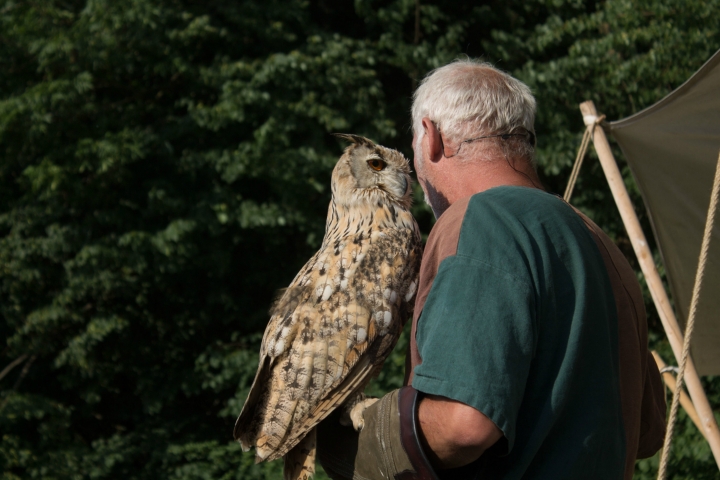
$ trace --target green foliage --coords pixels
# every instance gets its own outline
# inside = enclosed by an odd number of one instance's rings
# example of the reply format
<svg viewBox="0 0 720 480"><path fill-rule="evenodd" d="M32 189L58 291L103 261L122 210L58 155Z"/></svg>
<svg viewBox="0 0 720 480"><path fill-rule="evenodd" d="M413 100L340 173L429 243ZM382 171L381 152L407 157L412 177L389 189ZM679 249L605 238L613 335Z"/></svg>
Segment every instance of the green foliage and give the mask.
<svg viewBox="0 0 720 480"><path fill-rule="evenodd" d="M222 479L279 478L280 463L257 465L231 441L232 426L254 376L259 343L274 290L286 286L321 241L329 193L329 173L343 147L330 132L357 132L410 154L409 107L413 87L427 71L461 55L482 56L526 81L538 96L539 165L548 188L561 192L583 129L576 104L590 97L609 118L620 118L651 104L684 81L720 46L719 1L610 0L599 4L578 0L477 3L397 0L192 2L187 0L48 0L25 2L0 2L0 316L0 368L19 360L0 381L0 463L3 479L35 478ZM598 166L589 161L580 177L575 201L627 248L628 244ZM670 471L674 478L716 478L713 458L692 425L682 416ZM378 394L401 385L407 334L370 390ZM426 234L432 225L429 210L418 202L414 210ZM720 406L720 380L705 381L714 407ZM657 461L638 462L638 478L652 478ZM666 351L652 307L653 344Z"/></svg>

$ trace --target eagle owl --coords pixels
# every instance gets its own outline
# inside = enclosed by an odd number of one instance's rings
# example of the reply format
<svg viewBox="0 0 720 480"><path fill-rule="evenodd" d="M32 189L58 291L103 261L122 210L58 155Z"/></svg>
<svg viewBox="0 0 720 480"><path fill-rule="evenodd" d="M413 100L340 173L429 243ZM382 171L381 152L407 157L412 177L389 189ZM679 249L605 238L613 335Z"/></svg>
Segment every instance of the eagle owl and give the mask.
<svg viewBox="0 0 720 480"><path fill-rule="evenodd" d="M314 473L315 445L315 426L341 404L348 409L362 400L362 391L373 376L378 374L383 362L396 344L404 323L410 314L417 285L422 246L418 227L409 210L412 190L409 164L401 153L375 144L367 138L352 135L337 135L351 141L332 172L332 198L328 212L325 235L320 249L299 272L270 311L271 318L263 336L258 370L249 394L235 426L234 436L246 451L255 446L257 462L285 457L285 479L306 479ZM361 428L361 417L353 417L356 428Z"/></svg>

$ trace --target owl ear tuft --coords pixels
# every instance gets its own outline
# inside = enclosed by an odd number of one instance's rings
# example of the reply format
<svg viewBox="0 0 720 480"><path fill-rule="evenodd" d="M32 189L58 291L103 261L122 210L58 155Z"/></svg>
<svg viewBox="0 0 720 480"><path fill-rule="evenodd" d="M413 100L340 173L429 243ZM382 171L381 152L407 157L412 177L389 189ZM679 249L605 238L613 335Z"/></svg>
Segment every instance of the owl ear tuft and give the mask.
<svg viewBox="0 0 720 480"><path fill-rule="evenodd" d="M331 134L337 137L344 139L354 144L361 145L373 146L376 144L367 138L357 135L352 134L338 133Z"/></svg>

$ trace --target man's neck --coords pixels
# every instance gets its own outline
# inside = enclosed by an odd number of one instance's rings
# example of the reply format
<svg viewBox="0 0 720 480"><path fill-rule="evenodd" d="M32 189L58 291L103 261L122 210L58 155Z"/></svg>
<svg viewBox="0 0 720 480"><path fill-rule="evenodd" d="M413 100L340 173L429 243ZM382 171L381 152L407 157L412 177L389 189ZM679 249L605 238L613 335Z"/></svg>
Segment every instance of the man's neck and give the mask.
<svg viewBox="0 0 720 480"><path fill-rule="evenodd" d="M503 159L488 162L476 163L471 161L456 165L452 175L446 176L444 183L447 200L451 204L458 200L462 199L498 186L518 186L543 189L540 181L534 169L526 161L516 161L511 163Z"/></svg>

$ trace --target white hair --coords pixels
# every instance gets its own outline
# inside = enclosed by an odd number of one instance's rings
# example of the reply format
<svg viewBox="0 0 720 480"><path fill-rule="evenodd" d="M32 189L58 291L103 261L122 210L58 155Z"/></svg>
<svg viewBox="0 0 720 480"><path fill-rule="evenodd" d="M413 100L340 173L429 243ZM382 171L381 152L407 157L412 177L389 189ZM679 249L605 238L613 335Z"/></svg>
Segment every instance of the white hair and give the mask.
<svg viewBox="0 0 720 480"><path fill-rule="evenodd" d="M427 117L434 122L447 141L458 143L473 137L497 134L529 134L528 137L512 137L521 141L507 142L514 151L533 162L534 152L534 122L536 101L527 85L487 63L466 59L452 62L429 73L423 80L415 93L412 108L413 129L417 147L424 133L422 118Z"/></svg>

